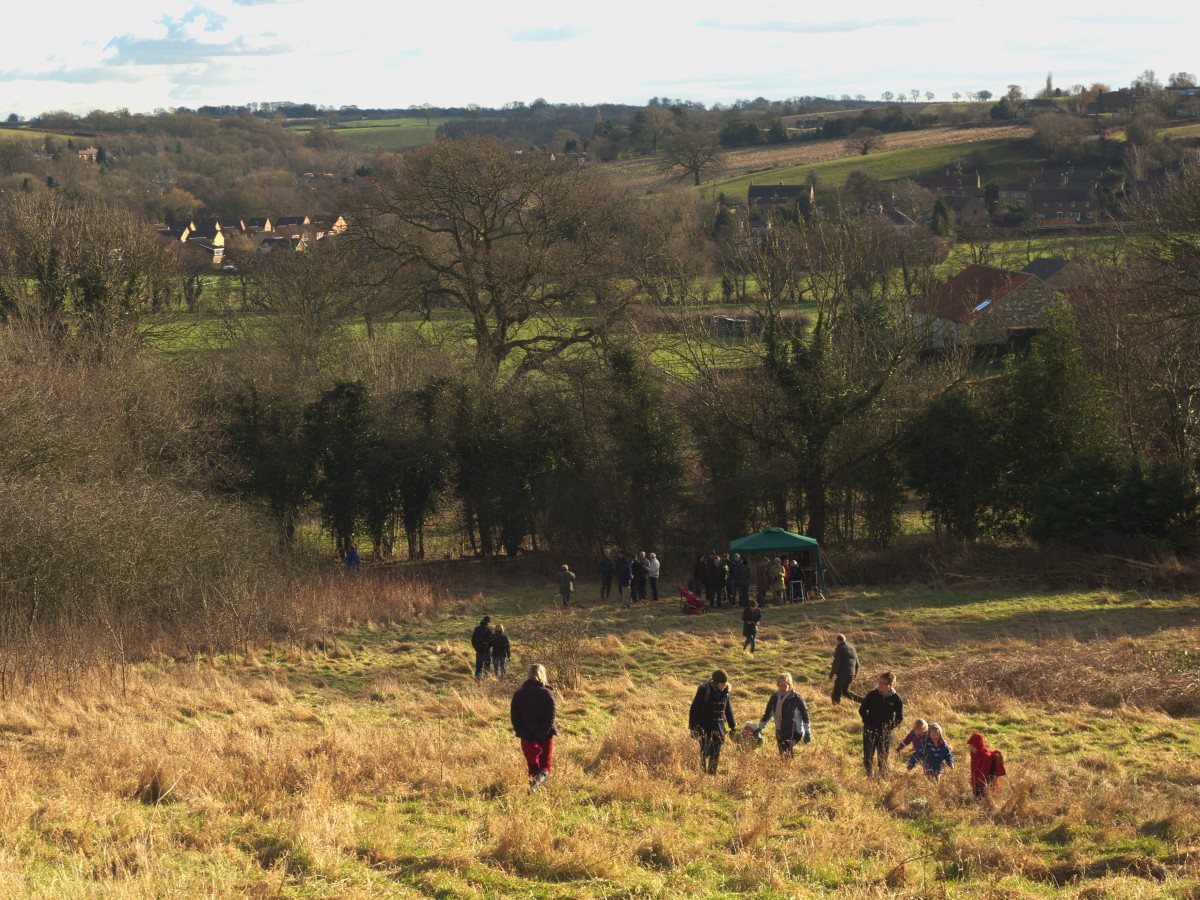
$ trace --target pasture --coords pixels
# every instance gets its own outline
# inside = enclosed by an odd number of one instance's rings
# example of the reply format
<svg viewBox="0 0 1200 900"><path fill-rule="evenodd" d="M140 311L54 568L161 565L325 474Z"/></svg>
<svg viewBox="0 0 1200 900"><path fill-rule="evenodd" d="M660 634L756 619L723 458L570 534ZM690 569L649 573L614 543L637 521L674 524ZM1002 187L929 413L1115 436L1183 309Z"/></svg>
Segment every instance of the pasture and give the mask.
<svg viewBox="0 0 1200 900"><path fill-rule="evenodd" d="M422 116L385 119L367 119L342 121L330 128L331 132L344 139L360 146L390 150L413 149L434 141L438 126L453 120L448 117L432 116L428 118ZM308 133L312 126L297 126L294 130L300 133Z"/></svg>
<svg viewBox="0 0 1200 900"><path fill-rule="evenodd" d="M324 625L302 644L255 648L240 657L144 660L119 679L108 678L0 701L0 896L540 897L1200 897L1200 834L1196 670L1200 607L1195 596L1141 593L926 589L834 591L825 603L766 609L758 654L742 653L739 621L728 609L684 618L671 598L625 610L597 601L591 561L579 561L578 608L562 613L551 602L550 559L543 566L455 564L435 576L442 589L420 602L395 587L387 570L324 580L310 608L326 610ZM859 690L882 668L897 671L908 722L918 716L941 723L955 752L956 769L936 784L894 762L889 778L870 781L862 774L858 719L852 705L830 706L823 682L836 631L845 631L863 659ZM729 671L738 724L759 717L778 671L791 670L810 707L815 739L792 759L727 744L717 776L701 776L685 717L697 685L717 665ZM509 697L530 660L546 660L561 691L554 775L534 796L507 719ZM515 651L508 677L473 683L468 634L484 612L508 627ZM971 800L965 740L976 729L1005 753L1010 776L990 804ZM684 565L667 558L662 584L674 586Z"/></svg>

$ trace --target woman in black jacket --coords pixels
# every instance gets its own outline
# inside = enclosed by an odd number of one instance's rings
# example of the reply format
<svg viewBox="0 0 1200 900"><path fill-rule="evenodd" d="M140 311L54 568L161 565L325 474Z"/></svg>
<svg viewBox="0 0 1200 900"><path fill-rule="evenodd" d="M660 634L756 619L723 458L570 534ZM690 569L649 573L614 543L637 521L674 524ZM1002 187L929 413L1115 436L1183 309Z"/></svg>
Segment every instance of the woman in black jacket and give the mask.
<svg viewBox="0 0 1200 900"><path fill-rule="evenodd" d="M530 777L530 791L534 792L550 776L553 750L553 737L558 734L555 698L548 687L546 668L539 663L530 667L527 679L512 697L510 712L511 722L515 732L520 739L522 752L526 760Z"/></svg>

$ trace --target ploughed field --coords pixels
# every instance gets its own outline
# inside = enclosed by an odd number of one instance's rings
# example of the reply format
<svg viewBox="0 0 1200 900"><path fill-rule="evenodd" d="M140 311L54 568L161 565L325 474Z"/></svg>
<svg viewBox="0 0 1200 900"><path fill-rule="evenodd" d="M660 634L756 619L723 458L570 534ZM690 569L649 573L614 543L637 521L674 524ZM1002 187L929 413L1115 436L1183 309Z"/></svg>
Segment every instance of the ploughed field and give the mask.
<svg viewBox="0 0 1200 900"><path fill-rule="evenodd" d="M739 617L727 609L685 618L672 598L626 611L597 601L588 566L581 568L577 610L557 611L550 581L489 587L485 574L455 575L441 607L409 624L374 624L236 658L148 661L121 677L104 673L67 691L5 698L0 708L0 896L577 897L749 896L1200 897L1200 734L1196 728L1200 604L1195 597L1131 593L833 592L826 602L765 610L757 655L743 654ZM865 779L855 705L831 706L824 682L836 632L846 632L863 660L858 691L884 668L896 672L908 722L919 716L943 725L957 768L935 785L895 760L887 780ZM738 724L759 718L778 672L791 671L812 712L814 739L791 760L728 743L717 776L702 776L685 721L697 685L717 666L728 670ZM509 698L530 660L544 661L561 691L554 774L538 794L529 795L523 761L507 721ZM515 652L507 679L472 682L469 633L484 612L507 627ZM965 739L977 729L1005 754L1009 777L991 805L972 802Z"/></svg>

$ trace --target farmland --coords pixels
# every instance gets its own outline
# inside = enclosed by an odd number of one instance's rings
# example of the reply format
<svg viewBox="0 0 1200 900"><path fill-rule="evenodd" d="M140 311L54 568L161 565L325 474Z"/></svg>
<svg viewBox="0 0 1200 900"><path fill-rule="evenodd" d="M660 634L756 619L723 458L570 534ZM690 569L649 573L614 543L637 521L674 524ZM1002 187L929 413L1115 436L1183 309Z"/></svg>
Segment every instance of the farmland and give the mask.
<svg viewBox="0 0 1200 900"><path fill-rule="evenodd" d="M337 136L364 148L378 148L386 150L399 150L412 149L433 141L438 127L451 119L446 117L432 116L428 118L423 117L383 119L367 119L341 122L330 129ZM298 133L305 134L312 130L310 124L292 128Z"/></svg>

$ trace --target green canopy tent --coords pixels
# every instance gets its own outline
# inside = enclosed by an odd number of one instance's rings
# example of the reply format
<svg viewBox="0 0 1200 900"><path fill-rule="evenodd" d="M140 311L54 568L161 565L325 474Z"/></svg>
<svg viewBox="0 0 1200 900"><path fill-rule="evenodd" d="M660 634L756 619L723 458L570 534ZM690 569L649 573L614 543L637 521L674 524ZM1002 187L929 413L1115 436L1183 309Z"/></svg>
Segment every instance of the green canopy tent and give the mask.
<svg viewBox="0 0 1200 900"><path fill-rule="evenodd" d="M817 587L824 589L825 585L823 565L817 540L791 532L779 527L769 527L757 533L734 540L730 545L730 553L739 553L748 558L749 554L785 555L798 558L804 568L815 571Z"/></svg>

